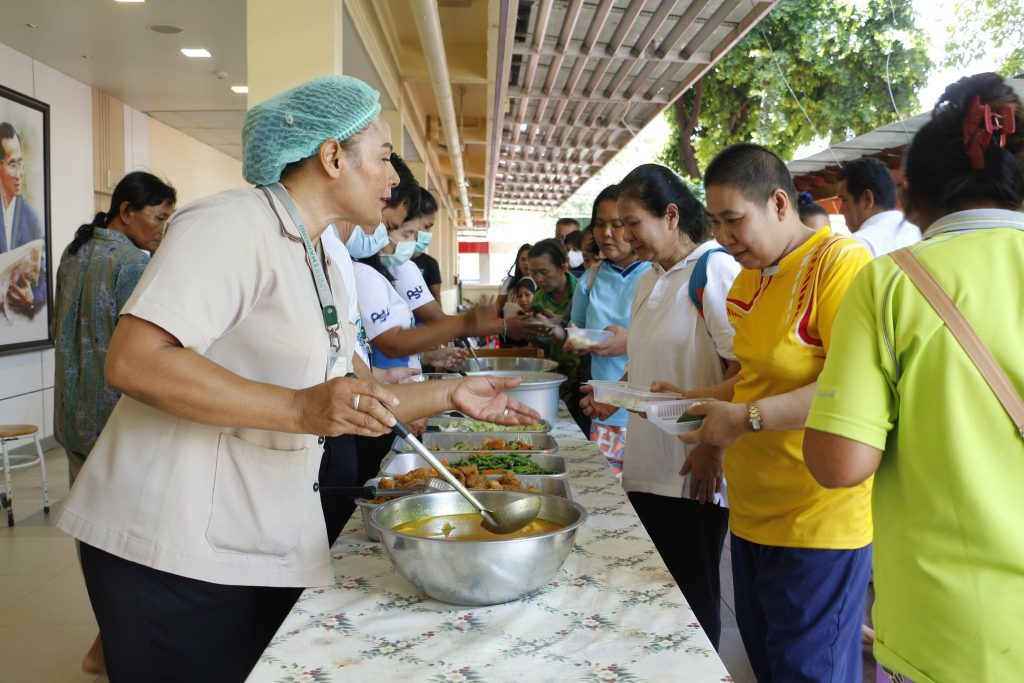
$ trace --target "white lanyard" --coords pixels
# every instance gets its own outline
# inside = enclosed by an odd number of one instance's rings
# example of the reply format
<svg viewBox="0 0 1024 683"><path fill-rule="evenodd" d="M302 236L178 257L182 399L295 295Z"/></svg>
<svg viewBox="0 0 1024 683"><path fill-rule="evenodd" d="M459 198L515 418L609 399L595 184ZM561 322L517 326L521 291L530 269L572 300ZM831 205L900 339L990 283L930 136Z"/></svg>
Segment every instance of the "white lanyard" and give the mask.
<svg viewBox="0 0 1024 683"><path fill-rule="evenodd" d="M339 327L337 310L327 278L297 207L285 188L278 182L262 188L273 193L282 204L296 226L305 247L307 262L311 270L319 301L324 324L328 334L330 346L326 378L345 376L348 370L348 359L340 357L341 341L338 331Z"/></svg>

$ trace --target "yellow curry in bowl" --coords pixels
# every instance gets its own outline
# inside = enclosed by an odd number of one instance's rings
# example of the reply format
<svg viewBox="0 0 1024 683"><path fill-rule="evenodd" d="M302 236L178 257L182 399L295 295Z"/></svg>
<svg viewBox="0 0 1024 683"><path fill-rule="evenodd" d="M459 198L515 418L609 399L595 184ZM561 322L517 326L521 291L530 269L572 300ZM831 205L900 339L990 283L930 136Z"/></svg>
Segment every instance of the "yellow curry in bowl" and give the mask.
<svg viewBox="0 0 1024 683"><path fill-rule="evenodd" d="M524 527L510 534L496 534L483 528L481 524L482 518L478 513L465 513L422 518L403 523L393 527L394 532L425 538L458 541L479 541L502 540L532 537L562 529L565 525L538 517Z"/></svg>

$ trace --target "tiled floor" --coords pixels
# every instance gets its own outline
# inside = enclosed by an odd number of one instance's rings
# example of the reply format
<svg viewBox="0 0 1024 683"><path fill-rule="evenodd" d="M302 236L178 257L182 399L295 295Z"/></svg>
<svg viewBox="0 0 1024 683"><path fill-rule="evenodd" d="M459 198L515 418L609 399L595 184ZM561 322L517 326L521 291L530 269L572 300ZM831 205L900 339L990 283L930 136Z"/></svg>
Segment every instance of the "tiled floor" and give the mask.
<svg viewBox="0 0 1024 683"><path fill-rule="evenodd" d="M106 682L108 678L85 674L80 667L80 661L93 642L97 629L76 555L73 539L51 526L56 510L44 517L38 467L31 467L12 473L16 527L6 527L6 512L0 520L0 683L79 683ZM67 462L62 448L45 453L51 504L63 498L68 489Z"/></svg>
<svg viewBox="0 0 1024 683"><path fill-rule="evenodd" d="M96 627L72 540L53 526L57 506L68 490L67 462L62 448L46 452L51 513L44 516L38 468L27 468L13 473L16 527L6 527L6 517L0 518L0 683L106 683L106 677L95 677L81 672L80 663L96 634ZM736 626L732 603L732 587L730 557L727 543L722 565L723 603L723 629L720 654L736 683L755 683Z"/></svg>

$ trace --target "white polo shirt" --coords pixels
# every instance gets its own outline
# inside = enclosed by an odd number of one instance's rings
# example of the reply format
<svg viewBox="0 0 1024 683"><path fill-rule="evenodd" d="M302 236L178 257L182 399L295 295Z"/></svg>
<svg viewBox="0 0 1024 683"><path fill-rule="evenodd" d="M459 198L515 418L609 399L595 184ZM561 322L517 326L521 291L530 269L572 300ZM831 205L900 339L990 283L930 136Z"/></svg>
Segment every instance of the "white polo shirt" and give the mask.
<svg viewBox="0 0 1024 683"><path fill-rule="evenodd" d="M733 329L726 316L726 297L741 266L727 253L714 253L707 260L707 281L703 296L704 319L700 315L689 296L689 280L697 260L704 253L719 246L710 240L701 245L667 272L656 263L639 280L633 299L627 348L629 382L649 387L656 380L668 381L686 391L720 383L724 375L720 358L735 359L732 347ZM641 492L677 498L689 498L690 475L682 476L678 473L687 455L695 446L686 445L635 413L629 413L623 475L623 487L626 491ZM725 495L719 495L715 502L727 506Z"/></svg>
<svg viewBox="0 0 1024 683"><path fill-rule="evenodd" d="M904 214L896 209L876 214L865 221L856 232L852 233L852 237L864 244L874 258L921 241L922 236L918 227L906 220Z"/></svg>
<svg viewBox="0 0 1024 683"><path fill-rule="evenodd" d="M396 267L388 267L388 270L395 279L394 288L413 311L428 303L435 301L418 266L410 260Z"/></svg>
<svg viewBox="0 0 1024 683"><path fill-rule="evenodd" d="M360 262L354 263L359 305L366 334L371 343L381 334L393 328L410 328L416 323L410 307L388 280L373 268ZM408 367L418 369L422 368L418 355L405 356L397 358L388 357L378 349L372 348L372 367L387 369L397 367Z"/></svg>
<svg viewBox="0 0 1024 683"><path fill-rule="evenodd" d="M119 401L65 503L58 526L81 541L128 560L174 574L217 584L294 587L324 585L334 581L319 494L314 488L323 451L317 436L205 425L178 418L125 396ZM281 226L294 236L298 231L275 197L276 216L262 190L230 190L192 203L174 214L164 240L122 312L152 322L176 337L184 347L247 379L298 389L324 382L329 342L304 246L281 235ZM338 309L348 311L349 299L336 266L326 268ZM351 363L355 334L350 321L341 322L342 353Z"/></svg>

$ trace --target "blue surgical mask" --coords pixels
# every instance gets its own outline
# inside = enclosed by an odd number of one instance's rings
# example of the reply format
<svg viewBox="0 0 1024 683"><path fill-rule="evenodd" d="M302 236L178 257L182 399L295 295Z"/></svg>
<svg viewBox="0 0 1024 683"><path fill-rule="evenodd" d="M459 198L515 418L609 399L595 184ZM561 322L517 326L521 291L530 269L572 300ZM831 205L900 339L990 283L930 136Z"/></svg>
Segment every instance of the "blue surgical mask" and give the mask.
<svg viewBox="0 0 1024 683"><path fill-rule="evenodd" d="M431 243L432 239L432 233L421 230L417 232L417 236L415 244L415 253L418 254L425 252Z"/></svg>
<svg viewBox="0 0 1024 683"><path fill-rule="evenodd" d="M353 258L359 259L369 257L377 253L387 245L389 240L388 235L388 230L384 224L380 223L372 235L366 233L360 226L356 226L352 233L346 242L346 247Z"/></svg>
<svg viewBox="0 0 1024 683"><path fill-rule="evenodd" d="M388 267L396 267L405 263L411 259L415 252L416 242L412 241L395 242L396 249L394 254L380 254L382 264Z"/></svg>

